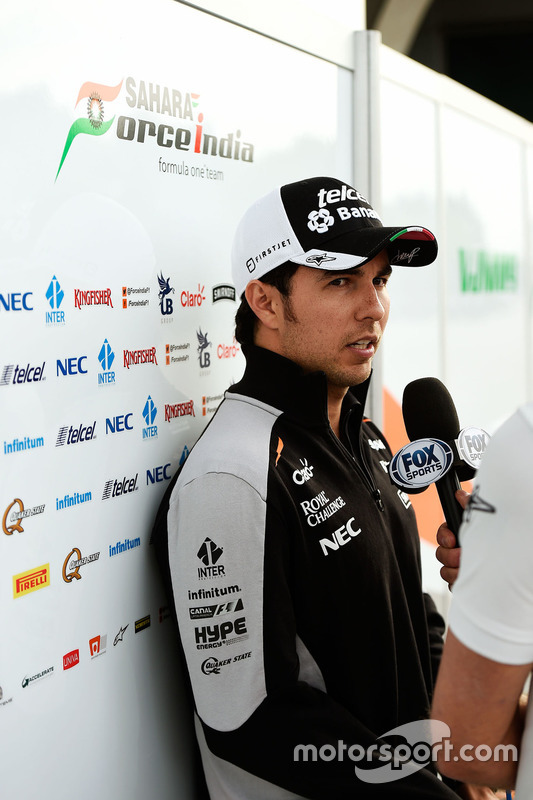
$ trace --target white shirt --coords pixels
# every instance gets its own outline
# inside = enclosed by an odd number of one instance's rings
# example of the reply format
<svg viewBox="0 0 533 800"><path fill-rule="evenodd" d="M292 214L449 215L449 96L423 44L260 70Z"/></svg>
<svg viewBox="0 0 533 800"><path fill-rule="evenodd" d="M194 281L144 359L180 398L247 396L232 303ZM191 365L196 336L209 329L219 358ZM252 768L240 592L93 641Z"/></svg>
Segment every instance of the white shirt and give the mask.
<svg viewBox="0 0 533 800"><path fill-rule="evenodd" d="M471 502L465 513L459 534L462 550L459 576L454 588L449 621L454 634L463 644L478 654L497 662L517 665L533 662L533 472L531 461L533 457L533 402L519 409L495 434L488 447L477 475ZM522 746L516 789L516 800L533 799L533 718L530 703Z"/></svg>

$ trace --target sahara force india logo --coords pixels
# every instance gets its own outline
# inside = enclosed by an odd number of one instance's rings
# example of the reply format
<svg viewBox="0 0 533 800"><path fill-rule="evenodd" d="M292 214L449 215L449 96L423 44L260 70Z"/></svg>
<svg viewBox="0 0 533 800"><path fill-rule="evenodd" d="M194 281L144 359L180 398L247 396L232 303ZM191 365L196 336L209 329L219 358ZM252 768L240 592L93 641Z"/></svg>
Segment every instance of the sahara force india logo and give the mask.
<svg viewBox="0 0 533 800"><path fill-rule="evenodd" d="M131 75L114 86L85 81L79 91L75 106L86 100L85 114L73 122L68 133L56 175L57 179L74 140L81 133L93 136L101 136L110 130L117 118L115 132L117 138L123 141L135 141L142 144L150 142L164 148L173 148L182 154L190 152L202 155L237 160L251 163L254 159L254 144L241 141L241 131L237 130L214 134L204 130L204 113L198 110L200 95L134 79ZM193 123L185 127L151 119L144 119L131 112L106 119L106 103L115 102L121 91L125 83L125 102L132 109L144 110L152 115L168 116ZM206 166L190 168L191 176L210 177ZM178 165L164 162L159 158L159 171L164 172L175 172Z"/></svg>
<svg viewBox="0 0 533 800"><path fill-rule="evenodd" d="M56 180L72 144L76 136L82 133L94 136L101 136L109 130L115 118L114 116L108 121L104 120L105 112L104 101L109 102L116 99L121 89L123 81L113 87L86 81L80 88L75 105L76 108L82 99L87 98L86 111L87 116L78 118L72 125L68 133L56 176Z"/></svg>

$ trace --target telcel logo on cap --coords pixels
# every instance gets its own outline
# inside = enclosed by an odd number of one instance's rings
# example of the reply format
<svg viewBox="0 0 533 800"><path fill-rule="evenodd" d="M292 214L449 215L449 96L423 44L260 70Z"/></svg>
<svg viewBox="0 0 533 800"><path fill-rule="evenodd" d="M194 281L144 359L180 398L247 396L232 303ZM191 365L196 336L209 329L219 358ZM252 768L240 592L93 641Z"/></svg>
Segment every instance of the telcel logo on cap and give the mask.
<svg viewBox="0 0 533 800"><path fill-rule="evenodd" d="M462 460L473 468L478 469L482 458L491 437L485 430L475 427L469 427L460 431L456 443L459 456Z"/></svg>
<svg viewBox="0 0 533 800"><path fill-rule="evenodd" d="M453 460L453 452L451 448L446 442L432 438L416 440L403 447L393 458L389 466L389 473L394 484L407 491L424 489L445 475L451 467Z"/></svg>

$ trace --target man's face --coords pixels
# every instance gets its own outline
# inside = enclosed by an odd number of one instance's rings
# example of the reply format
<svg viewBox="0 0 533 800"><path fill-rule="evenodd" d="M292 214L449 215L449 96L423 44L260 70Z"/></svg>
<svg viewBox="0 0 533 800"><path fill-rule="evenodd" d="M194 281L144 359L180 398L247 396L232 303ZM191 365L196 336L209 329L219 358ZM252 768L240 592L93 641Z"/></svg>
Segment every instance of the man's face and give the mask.
<svg viewBox="0 0 533 800"><path fill-rule="evenodd" d="M300 266L292 278L289 306L285 309L279 328L280 353L309 371L321 370L326 373L329 388L343 389L361 383L370 375L372 359L379 345L388 319L390 302L386 285L391 272L386 250L361 267L345 273L336 273Z"/></svg>

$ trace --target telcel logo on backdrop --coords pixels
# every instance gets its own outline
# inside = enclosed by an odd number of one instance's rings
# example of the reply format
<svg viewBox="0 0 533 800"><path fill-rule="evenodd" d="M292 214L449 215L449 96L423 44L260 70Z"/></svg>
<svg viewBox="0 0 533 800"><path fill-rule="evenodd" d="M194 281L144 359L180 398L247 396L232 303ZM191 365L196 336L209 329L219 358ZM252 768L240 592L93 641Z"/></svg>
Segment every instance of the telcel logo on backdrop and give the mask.
<svg viewBox="0 0 533 800"><path fill-rule="evenodd" d="M96 420L92 424L86 425L80 424L77 428L73 426L63 426L59 429L56 441L56 447L86 442L96 438L95 434Z"/></svg>
<svg viewBox="0 0 533 800"><path fill-rule="evenodd" d="M4 366L0 375L0 386L12 385L16 385L39 382L46 379L44 375L45 361L40 366L32 366L29 363L25 366L10 364Z"/></svg>
<svg viewBox="0 0 533 800"><path fill-rule="evenodd" d="M46 325L65 325L65 316L64 311L59 310L64 298L64 293L55 275L54 275L46 291L46 298L49 304L51 310L46 312L45 319Z"/></svg>
<svg viewBox="0 0 533 800"><path fill-rule="evenodd" d="M137 472L134 478L129 478L125 477L121 479L114 479L108 480L105 484L102 496L102 500L106 500L112 498L131 493L138 490L137 482L138 480L138 474Z"/></svg>

